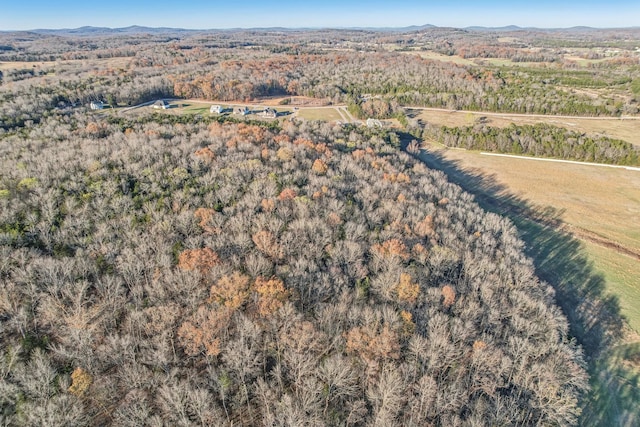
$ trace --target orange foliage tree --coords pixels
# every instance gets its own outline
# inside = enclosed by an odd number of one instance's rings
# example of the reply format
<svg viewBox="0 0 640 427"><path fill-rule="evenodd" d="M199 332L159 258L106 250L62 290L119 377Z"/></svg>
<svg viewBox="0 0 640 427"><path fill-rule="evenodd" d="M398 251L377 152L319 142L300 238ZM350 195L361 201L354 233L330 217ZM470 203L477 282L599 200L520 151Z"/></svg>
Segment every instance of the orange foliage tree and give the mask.
<svg viewBox="0 0 640 427"><path fill-rule="evenodd" d="M322 175L326 173L328 169L328 167L326 163L320 159L316 159L313 164L312 169L316 174Z"/></svg>
<svg viewBox="0 0 640 427"><path fill-rule="evenodd" d="M221 333L228 325L232 314L232 310L225 308L201 306L197 311L190 319L182 324L178 330L178 340L188 355L194 356L203 352L209 356L217 356L220 352L221 339L220 338Z"/></svg>
<svg viewBox="0 0 640 427"><path fill-rule="evenodd" d="M381 361L388 360L394 360L400 358L400 346L397 333L389 328L390 327L386 325L376 331L366 327L354 327L346 333L346 347L348 352L357 354L373 369L377 369Z"/></svg>
<svg viewBox="0 0 640 427"><path fill-rule="evenodd" d="M423 220L417 223L414 228L414 232L421 237L429 237L433 236L434 232L433 225L433 218L431 215L427 215Z"/></svg>
<svg viewBox="0 0 640 427"><path fill-rule="evenodd" d="M404 260L406 260L410 257L407 249L404 243L398 239L391 239L386 241L381 244L376 244L372 246L372 250L379 255L384 258L390 258L395 256L399 257Z"/></svg>
<svg viewBox="0 0 640 427"><path fill-rule="evenodd" d="M297 191L295 189L289 188L285 188L287 189L282 190L278 197L280 201L285 200L290 200L294 199L297 195Z"/></svg>
<svg viewBox="0 0 640 427"><path fill-rule="evenodd" d="M235 272L229 276L224 276L217 281L210 289L210 302L215 302L220 305L233 310L240 308L248 300L249 292L250 278L247 276L237 272Z"/></svg>
<svg viewBox="0 0 640 427"><path fill-rule="evenodd" d="M289 297L289 292L285 289L284 284L281 279L277 278L266 279L262 277L258 277L255 282L255 286L254 288L258 295L258 313L263 316L266 316L273 313L283 306L283 302Z"/></svg>
<svg viewBox="0 0 640 427"><path fill-rule="evenodd" d="M203 161L209 163L215 159L215 155L213 151L208 147L203 147L205 148L200 149L195 152L195 156L202 160Z"/></svg>
<svg viewBox="0 0 640 427"><path fill-rule="evenodd" d="M261 202L261 207L263 211L268 212L272 212L275 208L275 202L274 200L269 198L270 199L263 199Z"/></svg>
<svg viewBox="0 0 640 427"><path fill-rule="evenodd" d="M442 289L443 301L443 305L447 308L451 307L455 302L456 296L455 291L452 286L448 285L444 285Z"/></svg>
<svg viewBox="0 0 640 427"><path fill-rule="evenodd" d="M420 287L417 283L413 283L410 275L405 273L401 273L399 282L395 288L399 301L412 304L415 303L420 293Z"/></svg>
<svg viewBox="0 0 640 427"><path fill-rule="evenodd" d="M204 273L220 262L217 254L211 248L205 248L201 249L184 250L179 256L178 263L178 268L188 271L196 270Z"/></svg>
<svg viewBox="0 0 640 427"><path fill-rule="evenodd" d="M199 220L199 226L203 228L207 232L212 233L219 232L220 230L210 226L210 222L217 213L214 209L208 208L199 208L194 212L194 216Z"/></svg>
<svg viewBox="0 0 640 427"><path fill-rule="evenodd" d="M68 390L68 392L78 397L82 397L91 385L93 381L92 377L87 371L80 367L77 367L71 374L72 383Z"/></svg>

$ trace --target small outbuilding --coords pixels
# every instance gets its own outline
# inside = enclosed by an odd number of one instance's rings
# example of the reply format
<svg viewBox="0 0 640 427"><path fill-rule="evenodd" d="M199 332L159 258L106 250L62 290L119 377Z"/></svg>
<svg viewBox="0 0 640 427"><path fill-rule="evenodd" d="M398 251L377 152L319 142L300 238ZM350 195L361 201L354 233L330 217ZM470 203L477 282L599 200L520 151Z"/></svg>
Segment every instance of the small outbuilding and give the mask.
<svg viewBox="0 0 640 427"><path fill-rule="evenodd" d="M275 109L271 108L266 108L261 112L259 114L260 116L266 118L276 118L278 114L278 113Z"/></svg>
<svg viewBox="0 0 640 427"><path fill-rule="evenodd" d="M382 128L383 126L382 122L380 120L371 118L368 118L366 121L366 126L370 128Z"/></svg>
<svg viewBox="0 0 640 427"><path fill-rule="evenodd" d="M250 114L250 111L247 106L243 106L245 107L235 107L233 113L235 114L244 116Z"/></svg>
<svg viewBox="0 0 640 427"><path fill-rule="evenodd" d="M224 111L223 107L219 105L212 105L210 108L210 113L220 114L221 113Z"/></svg>
<svg viewBox="0 0 640 427"><path fill-rule="evenodd" d="M168 109L170 105L166 100L162 99L163 100L158 100L151 106L155 109Z"/></svg>

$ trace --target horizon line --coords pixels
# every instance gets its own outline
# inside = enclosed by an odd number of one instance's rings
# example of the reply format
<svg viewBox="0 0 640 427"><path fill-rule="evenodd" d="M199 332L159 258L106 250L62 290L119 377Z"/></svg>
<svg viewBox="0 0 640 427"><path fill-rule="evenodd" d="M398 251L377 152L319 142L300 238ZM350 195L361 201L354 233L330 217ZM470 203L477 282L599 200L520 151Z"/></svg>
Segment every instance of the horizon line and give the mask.
<svg viewBox="0 0 640 427"><path fill-rule="evenodd" d="M294 27L284 26L244 27L240 26L232 27L196 28L157 26L153 26L133 24L128 26L117 27L86 25L78 27L14 29L4 30L0 30L0 33L25 32L52 31L76 31L85 29L108 30L115 31L135 28L159 30L200 31L198 32L215 31L256 30L269 30L280 29L296 31L307 30L375 30L386 29L391 30L395 29L399 30L411 28L424 29L434 28L435 29L486 29L490 30L494 29L499 30L505 29L524 30L559 30L584 29L603 30L640 29L639 25L629 26L621 26L617 27L613 26L597 27L589 25L576 25L565 27L553 27L521 26L514 24L499 26L470 25L462 27L458 26L442 26L431 24L396 26L307 26Z"/></svg>

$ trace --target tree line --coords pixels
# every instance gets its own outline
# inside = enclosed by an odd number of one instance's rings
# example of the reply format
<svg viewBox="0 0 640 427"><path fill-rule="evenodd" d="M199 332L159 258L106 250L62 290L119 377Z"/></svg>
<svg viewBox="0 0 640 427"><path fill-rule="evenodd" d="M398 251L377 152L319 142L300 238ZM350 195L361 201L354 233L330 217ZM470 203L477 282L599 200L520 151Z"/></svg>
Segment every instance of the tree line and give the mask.
<svg viewBox="0 0 640 427"><path fill-rule="evenodd" d="M503 128L484 125L480 125L461 127L450 127L429 125L425 126L423 135L439 142L449 147L453 147L502 153L519 154L600 163L623 165L640 165L640 148L630 143L602 135L590 135L543 123L533 125L519 125L513 124Z"/></svg>

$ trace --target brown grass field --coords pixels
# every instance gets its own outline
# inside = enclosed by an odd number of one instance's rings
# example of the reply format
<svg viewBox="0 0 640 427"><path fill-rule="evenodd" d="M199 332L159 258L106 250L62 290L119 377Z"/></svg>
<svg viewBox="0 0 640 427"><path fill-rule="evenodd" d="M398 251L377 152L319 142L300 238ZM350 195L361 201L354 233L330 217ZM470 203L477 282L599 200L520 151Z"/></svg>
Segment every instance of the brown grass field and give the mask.
<svg viewBox="0 0 640 427"><path fill-rule="evenodd" d="M454 63L460 65L475 65L474 61L470 59L466 59L459 56L455 55L450 56L431 51L400 51L400 53L406 54L417 55L422 58L437 61Z"/></svg>
<svg viewBox="0 0 640 427"><path fill-rule="evenodd" d="M87 59L57 60L59 61L18 61L0 62L0 70L20 69L37 68L61 66L89 64L96 65L105 65L111 67L117 67L122 68L127 66L132 60L132 58L124 57L117 57L113 58Z"/></svg>
<svg viewBox="0 0 640 427"><path fill-rule="evenodd" d="M428 123L452 127L457 126L470 126L480 117L487 117L487 126L506 127L513 123L517 125L544 123L590 134L600 134L626 141L640 146L640 120L622 119L574 118L543 117L535 116L530 117L506 114L496 115L489 115L478 112L452 111L414 110L410 114Z"/></svg>
<svg viewBox="0 0 640 427"><path fill-rule="evenodd" d="M23 69L36 68L49 67L53 66L57 63L53 61L22 62L17 61L13 62L0 62L0 70Z"/></svg>
<svg viewBox="0 0 640 427"><path fill-rule="evenodd" d="M635 332L640 332L640 261L637 256L640 252L640 178L640 172L621 169L602 168L590 166L488 156L476 152L456 149L446 149L429 144L426 148L437 153L460 169L471 174L485 176L504 188L504 192L527 201L535 208L542 210L548 207L555 208L566 228L583 242L583 249L593 263L596 270L605 276L607 291L619 297L622 314Z"/></svg>
<svg viewBox="0 0 640 427"><path fill-rule="evenodd" d="M510 59L504 58L466 58L456 55L449 56L437 52L416 50L398 51L396 45L385 46L386 50L401 52L399 53L418 55L422 58L437 61L454 63L460 65L487 65L501 67L544 67L549 66L550 62L515 62ZM594 64L606 62L611 58L591 59L585 59L575 55L563 55L564 60L575 63L578 67L587 67ZM513 39L511 38L502 38L505 39Z"/></svg>
<svg viewBox="0 0 640 427"><path fill-rule="evenodd" d="M339 113L337 112L335 108L302 108L297 112L298 117L310 120L340 121L343 120Z"/></svg>

